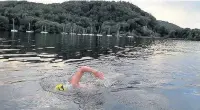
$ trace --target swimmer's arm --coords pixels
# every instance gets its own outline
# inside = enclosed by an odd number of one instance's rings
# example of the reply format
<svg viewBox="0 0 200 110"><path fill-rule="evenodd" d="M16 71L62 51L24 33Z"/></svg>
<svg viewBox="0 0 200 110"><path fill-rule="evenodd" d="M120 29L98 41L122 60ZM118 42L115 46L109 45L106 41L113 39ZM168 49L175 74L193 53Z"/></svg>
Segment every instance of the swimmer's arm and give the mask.
<svg viewBox="0 0 200 110"><path fill-rule="evenodd" d="M100 78L100 79L104 79L104 77L103 73L97 71L97 70L90 68L92 67L83 66L82 67L78 69L78 70L72 77L70 82L73 86L78 87L80 87L80 84L79 83L81 78L85 71L86 72L90 72L94 74L94 76Z"/></svg>
<svg viewBox="0 0 200 110"><path fill-rule="evenodd" d="M81 73L88 72L93 73L95 77L97 77L101 79L104 79L104 77L103 73L97 71L97 70L90 68L92 67L85 66L83 66L79 69L83 72Z"/></svg>

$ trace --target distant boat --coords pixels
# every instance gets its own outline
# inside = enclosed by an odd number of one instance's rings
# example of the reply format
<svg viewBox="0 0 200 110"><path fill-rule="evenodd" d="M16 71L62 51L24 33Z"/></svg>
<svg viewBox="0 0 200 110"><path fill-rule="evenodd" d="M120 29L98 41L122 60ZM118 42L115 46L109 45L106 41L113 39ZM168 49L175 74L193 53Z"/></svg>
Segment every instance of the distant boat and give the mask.
<svg viewBox="0 0 200 110"><path fill-rule="evenodd" d="M110 35L110 28L109 28L107 36L110 37L113 35Z"/></svg>
<svg viewBox="0 0 200 110"><path fill-rule="evenodd" d="M71 27L71 30L70 35L76 35L76 33L74 33L74 27L75 26Z"/></svg>
<svg viewBox="0 0 200 110"><path fill-rule="evenodd" d="M84 36L89 35L87 34L81 34Z"/></svg>
<svg viewBox="0 0 200 110"><path fill-rule="evenodd" d="M90 36L94 36L94 34L87 34Z"/></svg>
<svg viewBox="0 0 200 110"><path fill-rule="evenodd" d="M18 32L18 30L15 30L14 19L13 20L13 30L12 28L11 32Z"/></svg>
<svg viewBox="0 0 200 110"><path fill-rule="evenodd" d="M133 38L133 36L126 36L129 38Z"/></svg>
<svg viewBox="0 0 200 110"><path fill-rule="evenodd" d="M63 26L63 32L60 34L67 34L65 30L67 28Z"/></svg>
<svg viewBox="0 0 200 110"><path fill-rule="evenodd" d="M83 31L82 35L84 36L89 35L85 33L85 29L83 29Z"/></svg>
<svg viewBox="0 0 200 110"><path fill-rule="evenodd" d="M71 31L70 33L71 35L75 35L77 34L73 32L75 31Z"/></svg>
<svg viewBox="0 0 200 110"><path fill-rule="evenodd" d="M29 29L29 30L25 32L29 33L33 33L34 31L33 32L30 28L31 27L29 22Z"/></svg>
<svg viewBox="0 0 200 110"><path fill-rule="evenodd" d="M104 35L100 34L101 32L100 31L101 27L99 26L98 34L95 36L99 36L99 37Z"/></svg>
<svg viewBox="0 0 200 110"><path fill-rule="evenodd" d="M64 32L60 33L64 35L64 34L68 34Z"/></svg>
<svg viewBox="0 0 200 110"><path fill-rule="evenodd" d="M71 30L70 34L72 35L76 35L76 33L74 33L74 29L71 28Z"/></svg>
<svg viewBox="0 0 200 110"><path fill-rule="evenodd" d="M91 36L94 36L93 32L93 28L91 26L90 32L91 33L87 35Z"/></svg>
<svg viewBox="0 0 200 110"><path fill-rule="evenodd" d="M45 27L45 31L43 31L43 27L42 25L42 29L41 33L43 34L47 34L48 32L46 30L46 25Z"/></svg>
<svg viewBox="0 0 200 110"><path fill-rule="evenodd" d="M117 38L122 37L120 34L120 26L118 24L118 29L117 33L116 37L117 35Z"/></svg>
<svg viewBox="0 0 200 110"><path fill-rule="evenodd" d="M70 35L76 35L76 33L71 32Z"/></svg>
<svg viewBox="0 0 200 110"><path fill-rule="evenodd" d="M126 37L130 38L134 38L134 36L131 36L134 34L132 32L128 32L131 33Z"/></svg>
<svg viewBox="0 0 200 110"><path fill-rule="evenodd" d="M77 35L79 36L82 35L80 31L80 29Z"/></svg>
<svg viewBox="0 0 200 110"><path fill-rule="evenodd" d="M97 36L104 36L101 34L97 34Z"/></svg>

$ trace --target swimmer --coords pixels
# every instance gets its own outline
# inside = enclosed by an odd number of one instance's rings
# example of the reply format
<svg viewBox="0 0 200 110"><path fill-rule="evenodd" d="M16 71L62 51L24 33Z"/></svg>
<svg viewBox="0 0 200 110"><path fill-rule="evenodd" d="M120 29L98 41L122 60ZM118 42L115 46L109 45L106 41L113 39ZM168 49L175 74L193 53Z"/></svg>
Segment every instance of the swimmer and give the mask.
<svg viewBox="0 0 200 110"><path fill-rule="evenodd" d="M67 90L71 88L76 88L83 87L83 86L79 84L81 83L79 83L81 78L85 72L89 72L93 74L96 78L98 78L102 80L104 79L104 75L103 73L96 70L90 67L86 66L81 66L77 71L72 77L69 82L66 83L68 84L59 84L54 88L57 90L58 90L62 91Z"/></svg>

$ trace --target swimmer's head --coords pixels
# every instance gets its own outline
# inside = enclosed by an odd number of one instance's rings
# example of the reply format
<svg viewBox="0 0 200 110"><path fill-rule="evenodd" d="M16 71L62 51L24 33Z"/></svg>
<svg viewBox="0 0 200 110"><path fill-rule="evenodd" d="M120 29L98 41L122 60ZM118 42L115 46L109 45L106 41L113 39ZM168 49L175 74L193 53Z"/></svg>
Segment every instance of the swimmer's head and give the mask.
<svg viewBox="0 0 200 110"><path fill-rule="evenodd" d="M56 85L55 89L59 91L63 91L67 89L65 88L64 88L63 84L59 84L57 85Z"/></svg>
<svg viewBox="0 0 200 110"><path fill-rule="evenodd" d="M60 84L56 85L55 90L62 91L67 91L73 89L72 83L71 85L68 81L67 83L63 84Z"/></svg>

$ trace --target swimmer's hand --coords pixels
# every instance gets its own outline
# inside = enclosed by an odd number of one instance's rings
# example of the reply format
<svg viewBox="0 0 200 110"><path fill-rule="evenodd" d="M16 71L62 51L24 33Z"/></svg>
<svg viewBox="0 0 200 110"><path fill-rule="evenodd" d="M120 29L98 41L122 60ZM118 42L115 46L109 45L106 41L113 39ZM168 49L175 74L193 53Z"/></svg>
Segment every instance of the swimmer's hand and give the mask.
<svg viewBox="0 0 200 110"><path fill-rule="evenodd" d="M86 88L88 86L85 84L79 84L79 86L77 87L82 88Z"/></svg>
<svg viewBox="0 0 200 110"><path fill-rule="evenodd" d="M101 72L97 72L94 74L95 76L96 77L103 80L104 78L104 74Z"/></svg>

